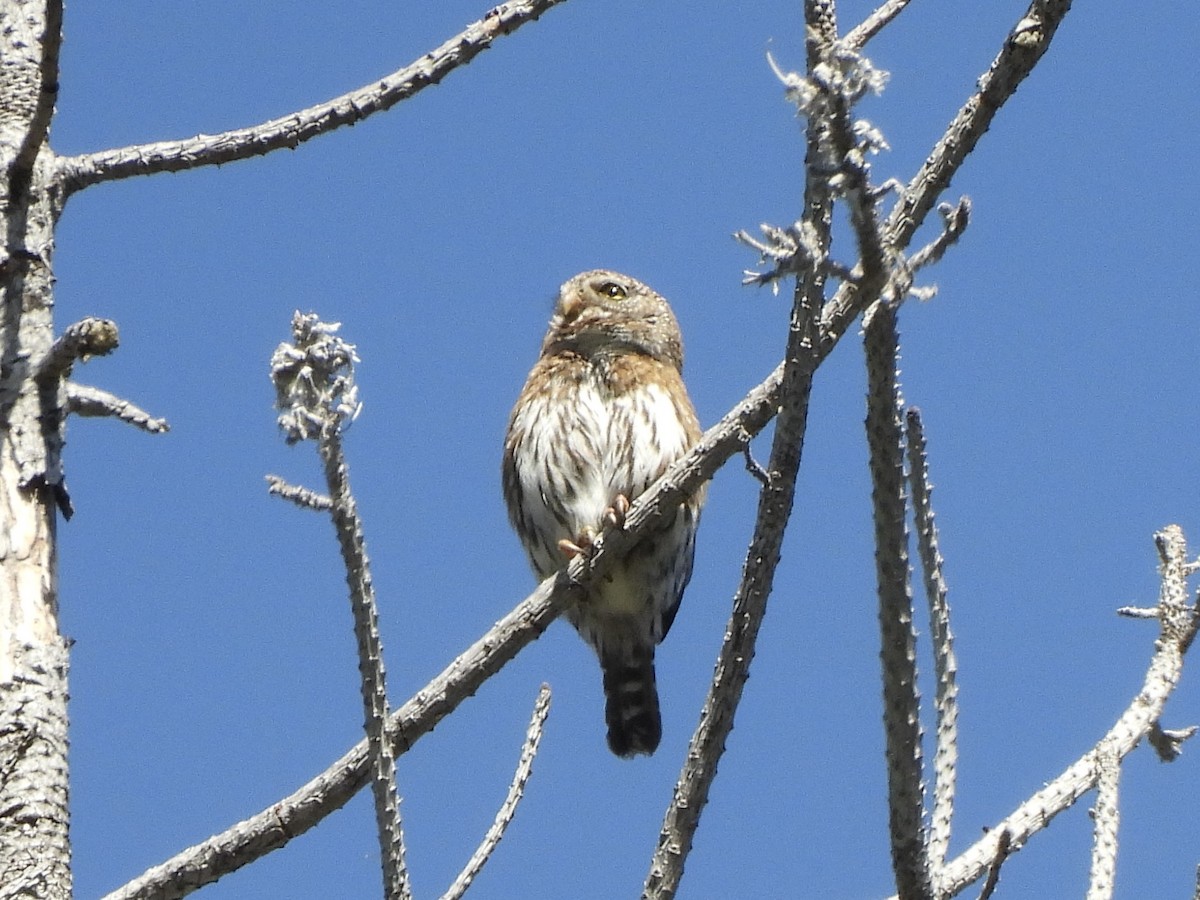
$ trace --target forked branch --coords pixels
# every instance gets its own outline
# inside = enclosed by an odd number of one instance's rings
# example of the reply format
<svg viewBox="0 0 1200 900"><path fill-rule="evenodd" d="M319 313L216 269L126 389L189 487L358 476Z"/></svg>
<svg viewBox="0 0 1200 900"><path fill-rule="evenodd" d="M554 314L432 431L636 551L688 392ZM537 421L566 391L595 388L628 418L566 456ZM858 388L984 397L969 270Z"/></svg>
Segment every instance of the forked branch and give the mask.
<svg viewBox="0 0 1200 900"><path fill-rule="evenodd" d="M1200 625L1196 605L1188 603L1187 578L1196 571L1188 559L1183 530L1172 524L1155 535L1160 555L1161 587L1157 609L1160 626L1155 648L1140 691L1108 732L1085 754L991 829L987 834L946 866L937 887L943 896L953 896L986 873L1002 851L999 842L1004 835L1014 851L1105 778L1112 780L1106 790L1115 791L1116 783L1113 768L1151 733L1181 676L1185 653L1193 641Z"/></svg>

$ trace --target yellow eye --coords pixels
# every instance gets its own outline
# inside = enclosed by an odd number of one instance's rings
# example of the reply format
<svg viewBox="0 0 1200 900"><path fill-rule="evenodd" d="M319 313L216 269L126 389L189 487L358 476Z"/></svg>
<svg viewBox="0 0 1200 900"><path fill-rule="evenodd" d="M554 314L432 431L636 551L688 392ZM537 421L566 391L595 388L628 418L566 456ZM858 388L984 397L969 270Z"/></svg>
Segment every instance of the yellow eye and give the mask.
<svg viewBox="0 0 1200 900"><path fill-rule="evenodd" d="M599 286L599 293L612 299L619 300L624 300L627 296L627 290L622 286L614 282L606 282Z"/></svg>

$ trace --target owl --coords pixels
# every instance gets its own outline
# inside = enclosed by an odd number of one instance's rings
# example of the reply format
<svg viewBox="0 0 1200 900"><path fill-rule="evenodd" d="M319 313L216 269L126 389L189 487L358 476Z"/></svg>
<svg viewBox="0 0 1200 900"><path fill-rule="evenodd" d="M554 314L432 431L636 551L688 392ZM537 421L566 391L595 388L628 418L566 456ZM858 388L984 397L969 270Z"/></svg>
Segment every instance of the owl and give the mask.
<svg viewBox="0 0 1200 900"><path fill-rule="evenodd" d="M562 284L539 356L512 411L504 444L502 483L509 516L539 580L552 575L576 555L587 552L595 536L605 528L621 527L629 505L700 438L700 426L682 379L683 348L679 326L666 300L640 281L612 271L596 270L582 273ZM661 721L654 669L655 647L668 633L691 575L696 531L705 493L702 488L587 588L587 594L565 614L598 655L603 675L608 746L619 757L653 753L661 739Z"/></svg>

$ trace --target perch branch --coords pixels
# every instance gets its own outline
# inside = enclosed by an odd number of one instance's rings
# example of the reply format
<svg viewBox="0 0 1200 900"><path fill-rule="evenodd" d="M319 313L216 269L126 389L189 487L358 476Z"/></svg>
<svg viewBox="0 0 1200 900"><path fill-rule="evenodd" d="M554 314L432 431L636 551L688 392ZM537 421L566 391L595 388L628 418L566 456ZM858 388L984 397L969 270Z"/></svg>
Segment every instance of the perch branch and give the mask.
<svg viewBox="0 0 1200 900"><path fill-rule="evenodd" d="M150 143L58 158L59 174L67 194L101 182L167 171L181 171L209 165L222 164L297 145L345 125L353 125L414 95L487 50L498 36L509 34L538 17L564 0L514 0L498 5L465 30L411 64L371 84L323 103L255 126L181 140Z"/></svg>
<svg viewBox="0 0 1200 900"><path fill-rule="evenodd" d="M472 882L498 845L515 814L516 808L524 793L525 787L532 773L532 765L544 732L545 723L550 707L551 692L548 685L543 684L536 699L533 713L514 776L505 799L483 840L455 881L440 900L460 900Z"/></svg>
<svg viewBox="0 0 1200 900"><path fill-rule="evenodd" d="M607 532L597 538L590 558L576 558L564 573L547 580L390 717L387 731L398 756L404 753L548 627L560 612L579 598L581 589L608 566L607 560L654 528L661 517L672 514L684 497L693 493L770 421L776 408L782 365L702 437L699 443L633 504L623 530ZM314 779L274 805L167 860L111 894L105 900L169 900L179 898L283 846L350 800L370 779L365 739Z"/></svg>

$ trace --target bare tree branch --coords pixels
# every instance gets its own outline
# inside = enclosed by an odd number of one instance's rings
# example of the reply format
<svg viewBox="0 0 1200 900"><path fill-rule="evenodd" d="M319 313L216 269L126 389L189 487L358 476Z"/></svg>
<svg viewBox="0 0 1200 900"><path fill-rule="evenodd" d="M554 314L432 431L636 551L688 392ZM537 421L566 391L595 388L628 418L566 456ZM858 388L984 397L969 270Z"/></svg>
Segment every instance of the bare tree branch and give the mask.
<svg viewBox="0 0 1200 900"><path fill-rule="evenodd" d="M998 837L995 856L989 864L987 877L978 900L990 900L994 893L999 883L1002 866L1007 859L1011 852L1011 834L1007 831L1002 831Z"/></svg>
<svg viewBox="0 0 1200 900"><path fill-rule="evenodd" d="M850 31L843 40L849 46L854 49L861 50L866 44L873 37L902 12L911 0L888 0L876 9L861 23Z"/></svg>
<svg viewBox="0 0 1200 900"><path fill-rule="evenodd" d="M898 346L895 309L884 302L874 307L865 335L868 387L866 428L870 455L876 566L879 598L880 656L882 664L889 817L892 859L899 896L917 898L933 896L924 818L923 766L912 596L909 568L900 391L897 378Z"/></svg>
<svg viewBox="0 0 1200 900"><path fill-rule="evenodd" d="M710 688L663 823L642 893L643 900L661 900L675 896L743 692L780 556L784 533L791 514L807 422L813 375L820 361L819 342L821 311L824 300L833 198L831 170L826 166L830 125L829 103L814 103L808 111L805 211L797 230L803 255L794 254L779 271L798 271L782 379L780 407L767 471L760 493L756 523ZM805 0L805 14L808 31L808 72L827 63L836 35L836 14L832 0ZM829 83L818 88L833 93L844 85ZM789 86L792 78L776 71Z"/></svg>
<svg viewBox="0 0 1200 900"><path fill-rule="evenodd" d="M289 483L281 477L273 475L266 475L269 493L291 502L300 507L320 511L328 511L332 506L333 500L327 495L318 493L302 486Z"/></svg>
<svg viewBox="0 0 1200 900"><path fill-rule="evenodd" d="M1113 747L1103 743L1097 750L1095 757L1097 786L1097 800L1091 812L1094 822L1093 844L1087 900L1110 900L1115 886L1115 870L1118 845L1117 836L1119 824L1118 788L1120 772L1120 759Z"/></svg>
<svg viewBox="0 0 1200 900"><path fill-rule="evenodd" d="M1167 730L1162 728L1160 722L1153 722L1148 735L1148 741L1155 750L1162 762L1171 762L1177 759L1182 752L1184 742L1193 737L1199 729L1195 725L1182 729Z"/></svg>
<svg viewBox="0 0 1200 900"><path fill-rule="evenodd" d="M1097 761L1101 752L1114 754L1119 761L1135 748L1159 719L1166 702L1180 679L1186 650L1194 639L1200 624L1195 607L1187 605L1187 577L1193 572L1187 561L1186 545L1181 528L1171 524L1156 534L1162 582L1159 599L1160 633L1141 689L1113 726L1094 747L1000 822L982 838L946 866L938 888L951 897L983 875L997 854L999 836L1008 831L1014 849L1022 846L1029 837L1048 825L1052 819L1097 785L1100 768Z"/></svg>
<svg viewBox="0 0 1200 900"><path fill-rule="evenodd" d="M134 404L100 388L69 381L65 384L66 396L66 409L68 413L84 417L112 417L152 434L164 433L170 430L169 424L166 419L152 416L147 412Z"/></svg>
<svg viewBox="0 0 1200 900"><path fill-rule="evenodd" d="M352 125L392 106L441 81L448 73L466 64L489 47L497 37L508 34L537 18L564 0L511 0L492 9L482 19L411 64L369 85L312 107L253 126L213 135L201 135L185 140L157 142L59 158L57 167L67 195L101 182L168 171L178 171L239 160L285 148L294 148L307 140L346 125Z"/></svg>
<svg viewBox="0 0 1200 900"><path fill-rule="evenodd" d="M951 831L956 786L957 742L957 667L949 618L948 590L943 574L943 559L940 552L937 527L931 501L932 486L929 475L925 438L919 410L911 406L906 412L907 440L913 512L929 612L931 640L934 654L935 678L936 745L934 759L934 801L930 818L929 863L935 885L946 857Z"/></svg>
<svg viewBox="0 0 1200 900"><path fill-rule="evenodd" d="M410 900L411 890L406 863L393 749L387 737L388 701L377 606L366 548L364 529L349 482L349 473L341 442L342 429L360 410L354 376L355 348L337 335L338 325L321 322L315 314L293 314L291 343L282 343L272 356L271 377L277 392L277 405L281 410L280 421L291 442L302 436L315 438L324 470L330 502L328 509L335 528L345 568L358 652L358 664L383 877L385 900Z"/></svg>
<svg viewBox="0 0 1200 900"><path fill-rule="evenodd" d="M550 706L551 693L548 685L543 684L536 699L533 714L515 773L504 802L480 845L455 881L440 900L459 900L497 847L513 817L526 785L532 773L532 765L541 740Z"/></svg>
<svg viewBox="0 0 1200 900"><path fill-rule="evenodd" d="M67 377L76 361L86 361L91 357L108 355L119 347L119 333L116 323L111 320L87 317L69 326L52 345L36 371L35 378L44 383L53 383Z"/></svg>

